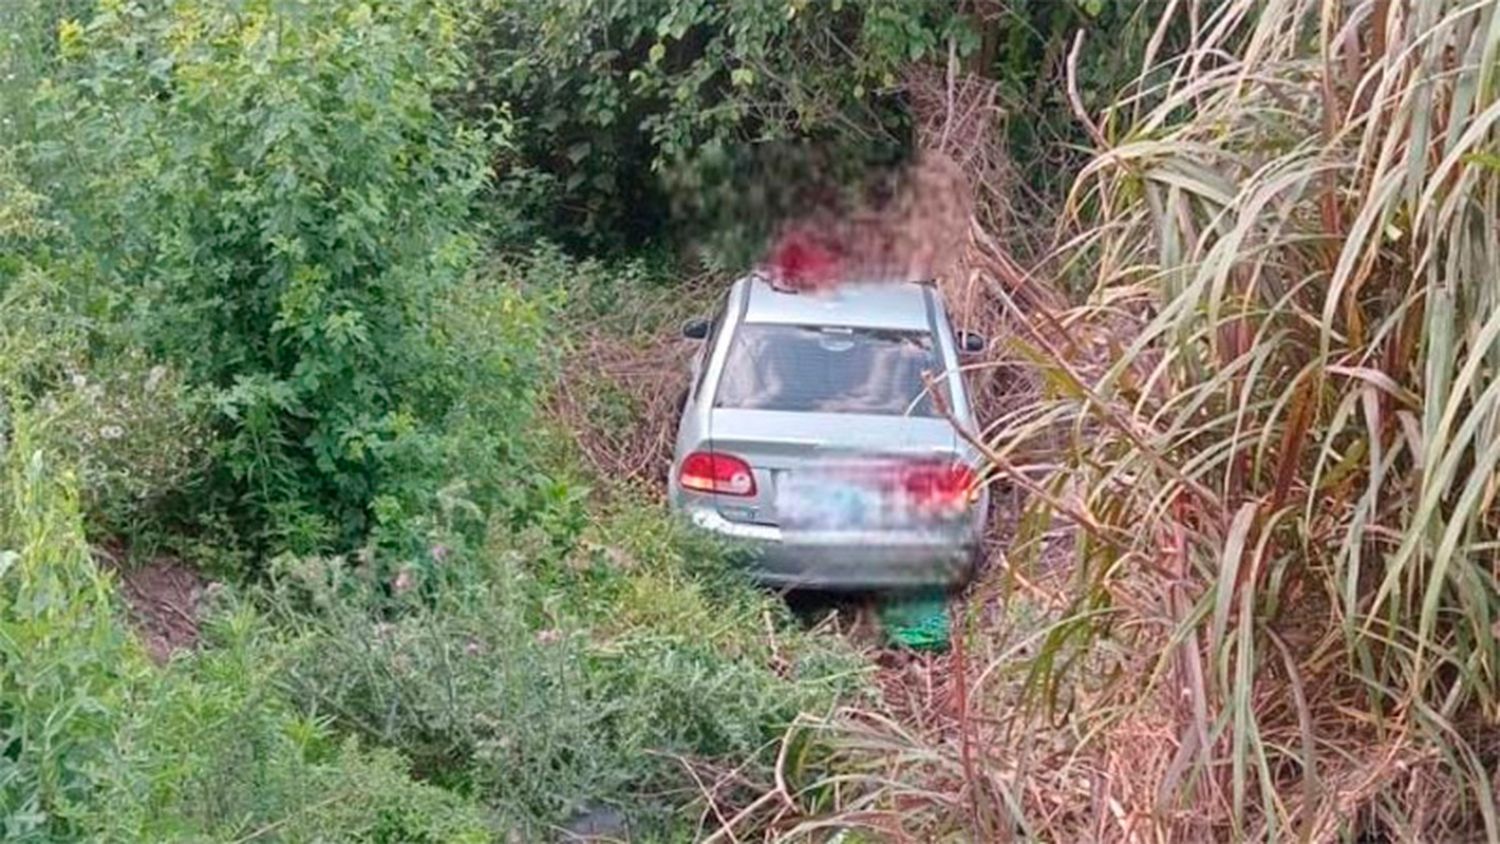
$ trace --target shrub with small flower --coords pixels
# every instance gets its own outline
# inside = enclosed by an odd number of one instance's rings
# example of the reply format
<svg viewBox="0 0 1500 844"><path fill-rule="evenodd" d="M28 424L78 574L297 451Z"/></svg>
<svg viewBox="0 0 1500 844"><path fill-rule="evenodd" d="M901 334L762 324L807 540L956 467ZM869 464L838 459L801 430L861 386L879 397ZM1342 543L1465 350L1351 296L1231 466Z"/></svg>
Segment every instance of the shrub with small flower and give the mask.
<svg viewBox="0 0 1500 844"><path fill-rule="evenodd" d="M111 533L129 533L133 527L162 513L162 509L183 493L208 464L209 433L200 404L193 400L180 372L165 364L151 364L141 353L127 353L102 375L74 371L44 398L40 408L48 412L50 438L78 472L84 507L96 529Z"/></svg>

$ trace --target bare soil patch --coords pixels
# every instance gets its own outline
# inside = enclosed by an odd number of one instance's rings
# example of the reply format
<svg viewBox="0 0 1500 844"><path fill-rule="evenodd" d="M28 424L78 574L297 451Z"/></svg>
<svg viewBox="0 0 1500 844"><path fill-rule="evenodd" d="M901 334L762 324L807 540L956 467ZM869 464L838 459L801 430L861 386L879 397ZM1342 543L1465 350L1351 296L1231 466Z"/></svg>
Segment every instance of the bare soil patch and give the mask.
<svg viewBox="0 0 1500 844"><path fill-rule="evenodd" d="M176 560L160 559L141 567L121 572L122 593L125 598L133 626L154 661L162 665L176 652L196 648L200 635L200 608L211 584L193 569Z"/></svg>

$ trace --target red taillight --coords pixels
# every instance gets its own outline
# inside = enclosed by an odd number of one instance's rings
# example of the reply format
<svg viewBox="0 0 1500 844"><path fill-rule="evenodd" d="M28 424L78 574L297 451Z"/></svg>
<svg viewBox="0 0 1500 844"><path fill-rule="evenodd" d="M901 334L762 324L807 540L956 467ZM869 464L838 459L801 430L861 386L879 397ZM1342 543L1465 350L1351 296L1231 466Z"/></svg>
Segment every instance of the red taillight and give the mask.
<svg viewBox="0 0 1500 844"><path fill-rule="evenodd" d="M682 487L691 490L736 496L753 496L757 492L752 468L742 459L728 455L710 452L694 452L686 457L682 463L679 474L679 481Z"/></svg>
<svg viewBox="0 0 1500 844"><path fill-rule="evenodd" d="M967 465L960 463L946 464L934 463L910 466L905 469L902 476L904 490L913 503L921 507L952 507L966 505L975 480L973 471Z"/></svg>

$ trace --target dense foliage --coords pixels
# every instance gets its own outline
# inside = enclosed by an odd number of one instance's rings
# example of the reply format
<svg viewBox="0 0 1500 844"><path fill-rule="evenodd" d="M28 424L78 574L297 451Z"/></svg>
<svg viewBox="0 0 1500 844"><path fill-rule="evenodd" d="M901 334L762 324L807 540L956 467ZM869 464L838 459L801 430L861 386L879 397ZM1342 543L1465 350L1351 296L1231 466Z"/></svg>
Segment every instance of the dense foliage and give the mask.
<svg viewBox="0 0 1500 844"><path fill-rule="evenodd" d="M7 4L0 135L0 445L7 471L0 493L0 836L10 840L188 840L450 841L534 838L581 811L611 807L641 833L674 839L693 824L691 778L677 758L764 771L767 748L798 711L829 707L850 676L840 651L786 629L777 657L802 653L795 675L772 670L763 631L786 627L786 617L725 569L719 549L692 543L644 504L606 520L589 515L585 482L537 428L534 411L556 364L549 323L573 282L612 270L541 249L534 258L492 251L490 225L513 226L515 215L486 205L493 164L508 152L509 123L456 109L478 20L466 3L255 0L207 4L108 1ZM155 667L130 631L116 580L161 554L223 580L202 610L199 650ZM641 564L622 567L615 549L640 544Z"/></svg>
<svg viewBox="0 0 1500 844"><path fill-rule="evenodd" d="M1090 107L1101 107L1134 76L1164 4L1155 0L1044 0L970 4L923 0L880 0L602 3L568 0L545 3L494 3L475 39L476 73L460 101L474 114L504 102L514 123L515 145L500 156L507 167L498 188L505 203L526 209L517 236L548 234L576 247L598 250L692 240L706 247L706 257L734 268L750 258L776 220L905 161L912 152L911 116L903 88L913 68L948 66L994 80L1009 118L1002 130L1034 167L1025 176L1038 190L1061 189L1082 161L1067 145L1085 143L1060 82L1069 37L1081 29L1109 41L1080 60Z"/></svg>
<svg viewBox="0 0 1500 844"><path fill-rule="evenodd" d="M1500 835L1495 802L1497 402L1497 0L746 0L9 0L0 7L0 832L8 840L541 841L571 821L615 817L633 840L685 840L713 825L729 838L866 827L916 838L1443 839ZM1003 375L1035 390L985 427L996 476L1024 490L997 587L977 590L962 648L916 696L897 667L881 711L837 710L870 699L844 644L794 626L780 601L748 588L725 551L688 534L554 430L564 406L612 436L673 397L624 395L623 366L553 385L565 363L655 345L650 367L677 360L657 335L698 305L685 271L742 269L782 218L864 195L921 152L932 124L968 109L976 155L973 213L964 309L1002 328ZM148 561L215 581L192 618L193 646L153 663L121 584ZM905 693L923 711L900 721L888 705Z"/></svg>
<svg viewBox="0 0 1500 844"><path fill-rule="evenodd" d="M482 812L455 796L410 780L406 761L393 753L369 751L336 736L318 719L297 713L274 689L281 646L250 611L226 612L213 631L214 646L191 661L156 670L113 610L113 591L89 554L70 477L46 452L36 420L24 415L12 420L0 495L0 697L0 830L8 842L228 839L275 830L283 840L488 841L491 829Z"/></svg>
<svg viewBox="0 0 1500 844"><path fill-rule="evenodd" d="M58 230L31 271L51 275L56 285L88 300L94 316L127 343L181 374L212 433L188 515L221 517L235 534L262 547L312 550L345 547L375 530L407 521L454 475L446 433L474 410L521 419L535 340L528 315L505 305L507 293L468 278L477 244L468 204L482 181L487 136L443 117L434 100L462 74L454 11L430 2L388 4L256 3L238 9L106 3L87 23L61 23L56 63L33 100L34 137L18 151L36 183L48 185L49 220ZM462 320L474 308L505 318L482 329L509 335L503 346L453 334L476 326Z"/></svg>

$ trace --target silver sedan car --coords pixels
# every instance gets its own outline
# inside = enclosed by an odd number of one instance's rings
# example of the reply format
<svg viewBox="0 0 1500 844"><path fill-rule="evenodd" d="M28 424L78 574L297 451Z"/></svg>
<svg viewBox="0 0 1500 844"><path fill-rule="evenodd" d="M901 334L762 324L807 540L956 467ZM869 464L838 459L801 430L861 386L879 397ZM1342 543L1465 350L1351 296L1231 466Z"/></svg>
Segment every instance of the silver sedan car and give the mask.
<svg viewBox="0 0 1500 844"><path fill-rule="evenodd" d="M700 528L753 551L752 574L768 586L845 590L954 586L966 582L973 572L988 510L988 492L977 480L979 456L941 415L923 375L929 373L943 403L959 423L971 427L973 420L959 365L960 355L983 349L983 338L953 331L939 295L931 284L844 285L829 293L813 294L781 289L758 275L736 281L711 320L692 320L683 327L684 336L701 341L679 427L668 488L672 506Z"/></svg>

